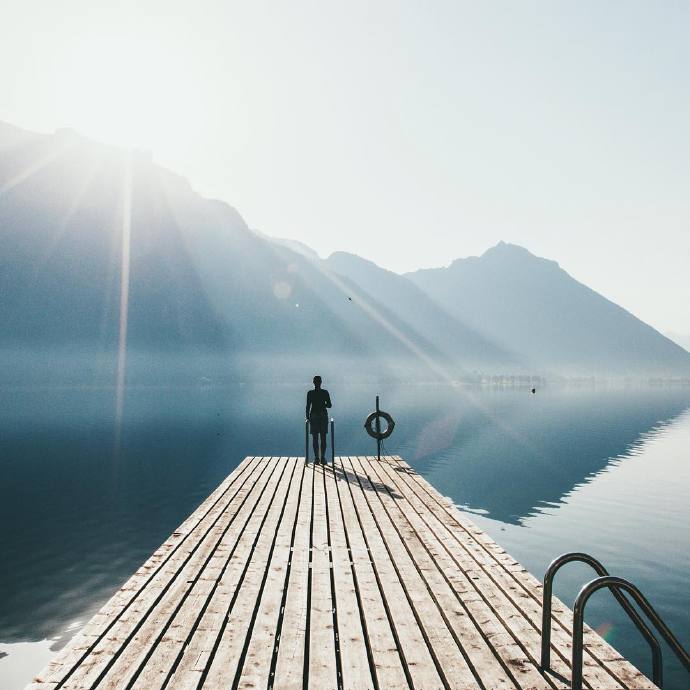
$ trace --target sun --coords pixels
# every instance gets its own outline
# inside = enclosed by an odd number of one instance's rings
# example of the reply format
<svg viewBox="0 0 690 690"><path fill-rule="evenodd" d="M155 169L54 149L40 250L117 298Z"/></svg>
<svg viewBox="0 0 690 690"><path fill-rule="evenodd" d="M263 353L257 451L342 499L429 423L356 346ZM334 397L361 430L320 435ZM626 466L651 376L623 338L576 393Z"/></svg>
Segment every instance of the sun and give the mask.
<svg viewBox="0 0 690 690"><path fill-rule="evenodd" d="M181 43L161 29L142 26L126 29L117 27L103 28L96 33L77 35L70 50L71 58L68 69L57 75L60 94L69 104L73 117L69 125L88 135L111 144L149 148L170 137L181 137L189 127L198 126L203 114L203 100L200 96L202 70L196 62L188 41Z"/></svg>

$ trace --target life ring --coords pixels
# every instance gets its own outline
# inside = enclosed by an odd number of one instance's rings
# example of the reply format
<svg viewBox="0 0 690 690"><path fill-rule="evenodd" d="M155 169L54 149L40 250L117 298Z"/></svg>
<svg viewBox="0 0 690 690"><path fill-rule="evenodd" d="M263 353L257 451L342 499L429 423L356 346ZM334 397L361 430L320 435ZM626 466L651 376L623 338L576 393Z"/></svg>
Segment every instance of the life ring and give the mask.
<svg viewBox="0 0 690 690"><path fill-rule="evenodd" d="M392 433L395 426L395 423L391 415L386 412L380 410L377 412L372 412L366 419L364 427L368 434L373 438L379 440L383 440L389 437ZM377 432L374 426L377 416L385 420L387 425L385 429Z"/></svg>

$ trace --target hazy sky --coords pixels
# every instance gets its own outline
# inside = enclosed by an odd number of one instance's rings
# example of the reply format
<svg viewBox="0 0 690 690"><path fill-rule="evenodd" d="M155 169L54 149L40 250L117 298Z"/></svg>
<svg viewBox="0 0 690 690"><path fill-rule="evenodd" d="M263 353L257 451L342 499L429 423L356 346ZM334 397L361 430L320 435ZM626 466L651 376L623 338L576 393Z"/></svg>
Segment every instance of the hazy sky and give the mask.
<svg viewBox="0 0 690 690"><path fill-rule="evenodd" d="M66 125L105 142L136 144L152 150L156 161L187 176L198 191L234 204L251 226L273 235L300 239L325 255L337 249L355 252L396 271L446 264L456 257L479 254L503 238L556 261L577 278L662 330L690 333L690 2L638 2L481 2L285 1L196 1L1 0L0 45L0 119L30 129L47 132Z"/></svg>

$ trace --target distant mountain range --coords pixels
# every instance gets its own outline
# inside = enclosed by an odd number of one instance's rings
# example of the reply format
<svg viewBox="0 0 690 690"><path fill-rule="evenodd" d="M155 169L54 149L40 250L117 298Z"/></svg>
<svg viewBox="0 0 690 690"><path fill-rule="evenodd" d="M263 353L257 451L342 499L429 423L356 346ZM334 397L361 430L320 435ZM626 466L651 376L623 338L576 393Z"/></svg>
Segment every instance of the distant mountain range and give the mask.
<svg viewBox="0 0 690 690"><path fill-rule="evenodd" d="M452 314L501 347L518 353L527 367L566 372L588 371L598 373L632 374L643 371L681 371L687 366L688 352L627 311L571 277L556 262L534 256L524 248L502 242L480 256L456 260L448 268L420 270L406 276Z"/></svg>
<svg viewBox="0 0 690 690"><path fill-rule="evenodd" d="M537 258L524 249L502 243L478 257L457 260L447 268L424 270L400 276L358 257L338 251L324 261L302 243L269 237L249 229L238 212L223 202L201 198L184 179L152 163L150 156L96 144L68 130L41 136L0 123L0 349L0 380L86 380L101 383L112 379L121 342L126 342L130 380L268 379L309 378L315 369L348 379L456 380L500 373L552 375L689 376L690 354L643 322L569 276L553 262Z"/></svg>

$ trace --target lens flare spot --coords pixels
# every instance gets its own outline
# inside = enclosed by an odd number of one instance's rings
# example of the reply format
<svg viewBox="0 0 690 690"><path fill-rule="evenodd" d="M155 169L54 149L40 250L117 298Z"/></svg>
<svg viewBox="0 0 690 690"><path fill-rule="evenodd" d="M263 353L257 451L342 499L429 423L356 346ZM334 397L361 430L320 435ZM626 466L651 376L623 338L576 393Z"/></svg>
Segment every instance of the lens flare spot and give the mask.
<svg viewBox="0 0 690 690"><path fill-rule="evenodd" d="M458 417L454 415L448 415L443 418L431 421L425 425L418 437L415 451L413 457L419 459L431 454L438 453L450 447L454 441L459 423Z"/></svg>
<svg viewBox="0 0 690 690"><path fill-rule="evenodd" d="M291 285L285 281L279 280L274 283L273 288L274 295L279 299L285 300L291 295L292 289Z"/></svg>
<svg viewBox="0 0 690 690"><path fill-rule="evenodd" d="M596 632L603 638L609 642L612 636L612 632L614 627L612 623L608 622L604 622L596 628Z"/></svg>

